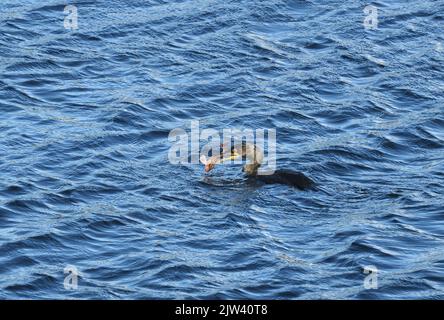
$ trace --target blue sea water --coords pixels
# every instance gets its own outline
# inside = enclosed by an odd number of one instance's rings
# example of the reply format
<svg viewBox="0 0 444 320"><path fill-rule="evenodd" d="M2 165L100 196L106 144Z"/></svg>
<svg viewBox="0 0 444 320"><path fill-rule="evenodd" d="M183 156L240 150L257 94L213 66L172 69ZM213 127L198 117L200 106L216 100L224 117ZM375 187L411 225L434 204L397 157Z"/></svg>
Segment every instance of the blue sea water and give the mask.
<svg viewBox="0 0 444 320"><path fill-rule="evenodd" d="M1 0L0 7L0 299L193 299L444 299L444 1L395 0L391 1L287 0L200 0L72 1L78 10L78 29L64 29L66 1ZM275 128L277 132L277 167L301 171L316 181L319 189L302 191L283 185L257 185L245 182L239 166L220 167L205 175L202 164L172 165L168 160L170 130L177 128L189 129L191 120L199 120L201 128ZM377 28L366 29L364 8L370 3L378 9ZM67 265L79 271L78 288L65 289ZM376 268L372 290L365 285L369 266Z"/></svg>

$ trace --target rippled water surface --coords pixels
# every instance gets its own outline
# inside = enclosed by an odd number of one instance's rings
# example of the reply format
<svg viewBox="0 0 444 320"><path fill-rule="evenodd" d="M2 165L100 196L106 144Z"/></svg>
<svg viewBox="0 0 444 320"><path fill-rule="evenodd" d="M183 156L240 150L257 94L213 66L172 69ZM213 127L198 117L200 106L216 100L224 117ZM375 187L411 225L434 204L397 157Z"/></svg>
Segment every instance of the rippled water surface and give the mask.
<svg viewBox="0 0 444 320"><path fill-rule="evenodd" d="M363 26L367 1L311 0L198 0L78 1L78 30L64 29L64 1L1 0L0 11L0 298L71 298L130 299L165 298L367 299L444 298L444 75L444 1L377 1L379 29L367 30ZM258 185L245 182L239 166L220 167L205 175L202 165L175 165L168 163L169 133L174 127L189 130L191 120L199 120L202 128L277 128L278 167L302 171L318 183L318 190L301 191L282 185ZM80 271L77 290L64 290L64 268L70 264ZM364 288L366 266L377 267L378 290Z"/></svg>

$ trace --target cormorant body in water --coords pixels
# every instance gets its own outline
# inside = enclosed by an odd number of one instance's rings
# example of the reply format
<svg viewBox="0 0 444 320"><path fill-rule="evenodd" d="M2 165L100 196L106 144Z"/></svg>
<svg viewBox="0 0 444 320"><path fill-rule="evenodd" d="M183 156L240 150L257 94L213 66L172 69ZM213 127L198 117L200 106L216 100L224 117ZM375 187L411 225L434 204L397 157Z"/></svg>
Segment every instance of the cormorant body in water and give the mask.
<svg viewBox="0 0 444 320"><path fill-rule="evenodd" d="M253 178L265 183L266 184L283 184L291 186L303 190L311 188L314 186L314 182L309 178L302 173L284 169L279 169L281 170L276 170L273 174L269 175L259 175L249 178Z"/></svg>
<svg viewBox="0 0 444 320"><path fill-rule="evenodd" d="M314 182L302 173L286 169L277 170L270 174L261 174L258 170L262 163L263 159L263 151L254 144L243 142L242 143L235 145L229 150L222 149L219 154L214 155L208 159L203 155L200 158L201 162L205 165L205 172L211 171L215 165L228 160L232 160L241 157L249 161L250 162L244 165L243 170L248 179L252 179L257 180L266 184L285 184L302 190L314 187Z"/></svg>

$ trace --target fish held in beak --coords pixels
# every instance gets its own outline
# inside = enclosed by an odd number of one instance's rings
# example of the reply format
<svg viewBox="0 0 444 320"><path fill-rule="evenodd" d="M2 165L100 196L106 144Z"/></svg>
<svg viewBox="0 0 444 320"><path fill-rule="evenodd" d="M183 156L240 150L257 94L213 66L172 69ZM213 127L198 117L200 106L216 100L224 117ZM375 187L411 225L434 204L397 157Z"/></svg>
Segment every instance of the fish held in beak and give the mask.
<svg viewBox="0 0 444 320"><path fill-rule="evenodd" d="M211 163L209 163L205 165L205 172L208 172L212 170L215 166L215 164Z"/></svg>
<svg viewBox="0 0 444 320"><path fill-rule="evenodd" d="M203 155L201 155L200 159L201 163L205 165L205 172L208 172L212 170L215 166L215 162L213 158L208 159Z"/></svg>
<svg viewBox="0 0 444 320"><path fill-rule="evenodd" d="M209 158L208 157L207 159L205 155L201 155L200 158L200 162L205 165L204 169L206 173L212 170L213 170L216 164L225 162L226 161L230 161L235 159L239 157L239 155L236 151L232 151L228 154L223 154L222 151L220 155L216 155Z"/></svg>

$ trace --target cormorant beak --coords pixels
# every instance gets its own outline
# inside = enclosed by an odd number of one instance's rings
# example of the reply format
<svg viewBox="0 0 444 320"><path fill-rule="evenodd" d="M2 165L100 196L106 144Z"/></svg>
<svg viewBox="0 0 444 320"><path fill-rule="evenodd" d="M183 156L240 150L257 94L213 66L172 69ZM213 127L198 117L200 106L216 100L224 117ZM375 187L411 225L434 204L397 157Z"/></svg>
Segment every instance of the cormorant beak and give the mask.
<svg viewBox="0 0 444 320"><path fill-rule="evenodd" d="M233 160L237 159L240 155L235 151L234 150L231 154L231 155L228 156L221 159L221 162L232 160Z"/></svg>

